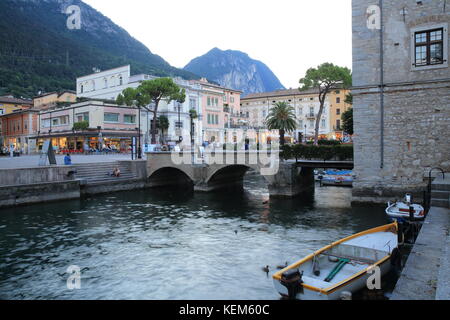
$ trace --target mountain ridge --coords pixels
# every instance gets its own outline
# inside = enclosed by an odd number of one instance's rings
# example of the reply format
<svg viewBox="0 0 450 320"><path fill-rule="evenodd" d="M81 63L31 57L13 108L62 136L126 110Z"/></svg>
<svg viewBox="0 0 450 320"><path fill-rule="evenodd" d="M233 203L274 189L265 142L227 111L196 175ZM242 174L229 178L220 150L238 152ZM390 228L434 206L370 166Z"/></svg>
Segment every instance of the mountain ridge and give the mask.
<svg viewBox="0 0 450 320"><path fill-rule="evenodd" d="M65 89L75 89L75 77L91 73L93 68L108 69L123 65L130 64L134 73L147 73L158 76L178 76L188 79L199 78L195 74L173 67L161 57L153 53L143 44L134 38L126 31L100 12L80 0L0 0L0 35L2 43L0 50L0 94L11 93L17 96L33 97L38 91L50 92ZM68 30L66 23L70 15L65 14L65 9L71 5L79 6L81 10L81 30Z"/></svg>
<svg viewBox="0 0 450 320"><path fill-rule="evenodd" d="M244 96L253 93L258 93L285 89L277 77L263 62L251 58L248 54L241 51L233 50L222 50L216 47L205 54L190 61L183 69L207 78L218 83L223 86L242 91Z"/></svg>

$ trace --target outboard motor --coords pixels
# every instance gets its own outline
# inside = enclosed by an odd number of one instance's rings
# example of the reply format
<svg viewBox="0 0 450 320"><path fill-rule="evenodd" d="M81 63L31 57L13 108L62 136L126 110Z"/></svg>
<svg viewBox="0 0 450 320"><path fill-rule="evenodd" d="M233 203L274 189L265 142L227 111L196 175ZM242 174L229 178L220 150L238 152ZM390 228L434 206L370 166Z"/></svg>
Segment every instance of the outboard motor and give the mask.
<svg viewBox="0 0 450 320"><path fill-rule="evenodd" d="M298 269L291 269L284 272L281 277L281 284L287 288L288 290L288 297L293 300L296 299L297 294L299 293L303 293L303 279L302 281L303 271L301 274Z"/></svg>

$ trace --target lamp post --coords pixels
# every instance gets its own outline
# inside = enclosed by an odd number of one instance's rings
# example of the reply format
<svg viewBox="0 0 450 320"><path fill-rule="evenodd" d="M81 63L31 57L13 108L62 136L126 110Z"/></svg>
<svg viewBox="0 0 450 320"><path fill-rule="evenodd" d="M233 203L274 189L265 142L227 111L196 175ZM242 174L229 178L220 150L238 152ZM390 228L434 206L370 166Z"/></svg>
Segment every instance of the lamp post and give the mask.
<svg viewBox="0 0 450 320"><path fill-rule="evenodd" d="M138 110L138 159L142 159L141 141L141 108L139 105Z"/></svg>
<svg viewBox="0 0 450 320"><path fill-rule="evenodd" d="M305 131L305 139L304 137L305 141L305 144L307 142L306 138L307 140L307 130L306 132L307 125L306 124L304 125Z"/></svg>

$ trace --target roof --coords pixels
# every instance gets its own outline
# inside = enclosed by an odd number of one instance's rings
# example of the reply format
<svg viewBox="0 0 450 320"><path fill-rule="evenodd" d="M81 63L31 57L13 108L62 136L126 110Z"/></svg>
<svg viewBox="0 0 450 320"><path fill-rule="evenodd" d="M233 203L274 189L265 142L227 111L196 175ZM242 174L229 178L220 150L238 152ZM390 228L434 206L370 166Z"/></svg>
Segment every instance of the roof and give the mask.
<svg viewBox="0 0 450 320"><path fill-rule="evenodd" d="M229 88L215 84L212 83L199 80L191 80L191 82L206 86L207 86L219 89L233 92L242 93L243 91L238 90Z"/></svg>
<svg viewBox="0 0 450 320"><path fill-rule="evenodd" d="M270 92L266 92L260 93L250 94L242 98L241 97L241 101L250 100L250 99L271 98L277 97L292 96L308 95L313 94L319 94L319 92L317 89L313 89L302 91L301 91L297 88L295 89L279 90Z"/></svg>
<svg viewBox="0 0 450 320"><path fill-rule="evenodd" d="M65 93L69 93L76 94L76 92L72 90L62 90L64 91L55 92L57 91L42 94L33 98L34 99L35 99L51 95L56 94L57 94L59 98L61 96Z"/></svg>
<svg viewBox="0 0 450 320"><path fill-rule="evenodd" d="M31 109L19 109L15 111L14 112L1 115L0 114L0 118L6 118L12 116L23 114L32 113L39 113L39 110Z"/></svg>
<svg viewBox="0 0 450 320"><path fill-rule="evenodd" d="M6 103L24 105L31 105L34 103L30 100L26 100L15 98L13 98L5 96L0 96L0 103Z"/></svg>

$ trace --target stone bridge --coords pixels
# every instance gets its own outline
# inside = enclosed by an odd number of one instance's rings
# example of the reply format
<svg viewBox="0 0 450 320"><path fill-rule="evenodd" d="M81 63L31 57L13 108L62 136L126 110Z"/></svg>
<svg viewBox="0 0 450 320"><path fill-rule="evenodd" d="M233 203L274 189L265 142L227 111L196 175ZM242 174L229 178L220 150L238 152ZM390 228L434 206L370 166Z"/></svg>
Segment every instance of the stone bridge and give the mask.
<svg viewBox="0 0 450 320"><path fill-rule="evenodd" d="M204 154L204 158L199 158L197 154L172 152L159 152L147 153L147 164L148 186L153 187L184 185L191 187L196 191L208 192L228 187L242 187L244 177L248 170L254 170L266 179L271 197L293 197L305 191L314 187L314 168L318 167L323 168L328 166L323 162L308 161L304 163L292 161L279 161L278 152L257 151L221 151L217 152ZM349 163L333 163L332 168L349 168Z"/></svg>

